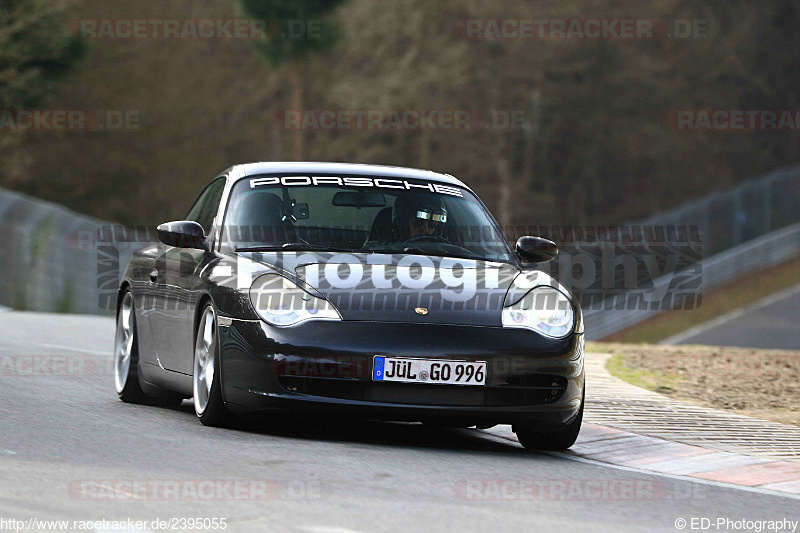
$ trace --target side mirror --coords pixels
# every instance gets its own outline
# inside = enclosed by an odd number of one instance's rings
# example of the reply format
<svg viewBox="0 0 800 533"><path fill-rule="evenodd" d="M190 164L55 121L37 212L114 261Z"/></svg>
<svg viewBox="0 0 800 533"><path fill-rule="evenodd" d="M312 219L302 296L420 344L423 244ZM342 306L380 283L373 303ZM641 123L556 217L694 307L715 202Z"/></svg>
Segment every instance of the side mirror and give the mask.
<svg viewBox="0 0 800 533"><path fill-rule="evenodd" d="M516 243L516 251L523 262L531 262L536 263L552 261L558 254L558 247L554 242L543 238L531 236L523 236L518 239Z"/></svg>
<svg viewBox="0 0 800 533"><path fill-rule="evenodd" d="M208 251L210 247L201 225L193 221L174 221L163 223L157 227L157 231L159 240L166 245L176 247L200 249Z"/></svg>

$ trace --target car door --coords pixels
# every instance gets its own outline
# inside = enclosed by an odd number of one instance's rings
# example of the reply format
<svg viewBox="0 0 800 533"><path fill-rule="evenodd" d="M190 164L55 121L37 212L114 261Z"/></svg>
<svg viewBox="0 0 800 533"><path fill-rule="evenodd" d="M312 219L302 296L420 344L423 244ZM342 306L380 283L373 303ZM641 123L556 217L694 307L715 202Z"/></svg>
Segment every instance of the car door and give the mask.
<svg viewBox="0 0 800 533"><path fill-rule="evenodd" d="M193 321L198 301L196 277L198 268L208 252L198 249L167 247L155 258L154 270L151 274L151 281L159 288L155 292L160 300L156 302L156 308L151 314L151 328L160 364L166 369L186 374L192 374L194 325ZM210 234L226 182L225 177L218 177L200 195L185 219L200 223L206 234Z"/></svg>

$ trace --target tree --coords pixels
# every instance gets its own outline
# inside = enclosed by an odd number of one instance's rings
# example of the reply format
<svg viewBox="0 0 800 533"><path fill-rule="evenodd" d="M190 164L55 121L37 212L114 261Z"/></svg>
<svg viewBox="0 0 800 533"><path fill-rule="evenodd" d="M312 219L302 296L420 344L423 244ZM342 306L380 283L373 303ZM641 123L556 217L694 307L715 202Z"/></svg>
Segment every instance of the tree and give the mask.
<svg viewBox="0 0 800 533"><path fill-rule="evenodd" d="M257 43L258 50L271 64L278 65L288 61L288 74L290 86L290 110L302 110L304 82L303 71L303 58L313 53L321 53L330 49L337 40L337 27L329 17L330 13L345 0L240 0L246 13L254 18L269 21L269 30L266 39ZM303 156L303 131L297 128L293 133L293 143L292 152L294 160L301 160Z"/></svg>
<svg viewBox="0 0 800 533"><path fill-rule="evenodd" d="M36 105L52 91L54 82L65 75L84 55L86 43L68 34L66 24L61 17L61 10L48 0L0 0L0 108L17 108Z"/></svg>
<svg viewBox="0 0 800 533"><path fill-rule="evenodd" d="M0 111L36 106L52 92L55 82L66 74L84 55L85 45L80 39L69 36L59 9L46 0L0 0ZM0 136L0 151L15 145L21 136Z"/></svg>
<svg viewBox="0 0 800 533"><path fill-rule="evenodd" d="M427 0L350 0L331 12L341 36L330 54L308 53L301 62L306 73L300 93L307 109L477 111L485 122L461 131L438 126L404 130L354 126L344 129L303 131L304 158L425 167L454 174L468 183L497 215L508 216L514 225L612 224L636 220L782 166L800 164L800 144L790 131L677 131L664 120L668 111L686 109L797 109L800 84L798 56L798 0L755 3L717 0L467 0L436 2ZM67 109L139 110L141 115L139 130L6 135L25 142L0 156L0 185L50 199L95 216L127 223L149 223L183 216L212 169L223 169L232 163L280 157L281 131L264 126L271 107L288 107L288 65L265 68L263 46L242 40L119 40L95 42L85 64L59 90L51 105ZM464 39L456 28L462 20L549 19L625 20L644 16L669 21L708 21L705 37L643 40L605 39ZM154 19L226 18L236 9L243 15L242 0L139 2L135 16ZM91 18L127 10L127 0L81 0L70 11L71 18ZM317 43L272 41L277 60L291 58L288 47ZM499 174L511 188L501 195ZM152 194L163 189L167 176L171 194ZM286 157L291 156L291 134L287 135ZM520 112L523 124L512 118Z"/></svg>

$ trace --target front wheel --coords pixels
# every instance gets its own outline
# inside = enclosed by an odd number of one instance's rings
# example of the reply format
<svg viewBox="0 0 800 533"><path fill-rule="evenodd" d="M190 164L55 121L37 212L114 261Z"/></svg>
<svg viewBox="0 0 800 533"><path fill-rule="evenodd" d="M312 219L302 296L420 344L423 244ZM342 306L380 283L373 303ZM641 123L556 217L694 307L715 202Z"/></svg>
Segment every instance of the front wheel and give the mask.
<svg viewBox="0 0 800 533"><path fill-rule="evenodd" d="M222 426L229 420L230 416L224 405L221 392L221 374L219 362L219 352L216 313L213 305L209 302L205 306L200 316L196 337L193 371L193 398L195 411L202 424L210 426Z"/></svg>
<svg viewBox="0 0 800 533"><path fill-rule="evenodd" d="M582 396L581 405L576 417L567 425L561 430L554 432L543 433L536 430L535 426L519 425L514 425L514 430L520 443L528 450L557 451L565 450L571 447L575 442L579 434L582 423L585 399L585 391Z"/></svg>
<svg viewBox="0 0 800 533"><path fill-rule="evenodd" d="M134 301L130 290L126 290L121 300L117 315L117 326L115 339L114 360L114 375L115 389L119 397L123 402L172 407L179 406L183 399L181 395L161 389L149 384L140 381L138 370L139 365L138 338Z"/></svg>
<svg viewBox="0 0 800 533"><path fill-rule="evenodd" d="M135 313L133 299L131 292L125 291L117 313L117 323L114 354L114 373L115 389L119 397L123 402L132 403L141 403L145 401L146 396L141 387L138 377L138 344Z"/></svg>

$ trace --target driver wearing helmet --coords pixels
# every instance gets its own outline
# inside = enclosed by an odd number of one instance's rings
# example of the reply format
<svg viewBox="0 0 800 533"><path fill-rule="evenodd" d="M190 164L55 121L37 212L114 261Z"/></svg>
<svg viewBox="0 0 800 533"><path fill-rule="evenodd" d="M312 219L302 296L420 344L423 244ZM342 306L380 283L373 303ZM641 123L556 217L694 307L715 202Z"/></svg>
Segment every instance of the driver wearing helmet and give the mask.
<svg viewBox="0 0 800 533"><path fill-rule="evenodd" d="M447 210L441 199L432 196L402 195L396 200L394 211L394 218L395 226L400 229L401 236L404 240L413 239L424 239L424 236L441 237L444 231L444 226L447 221Z"/></svg>

